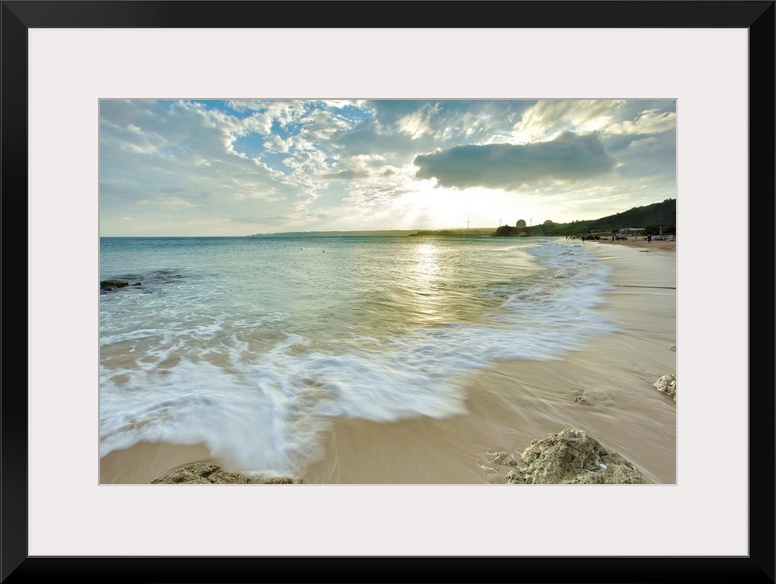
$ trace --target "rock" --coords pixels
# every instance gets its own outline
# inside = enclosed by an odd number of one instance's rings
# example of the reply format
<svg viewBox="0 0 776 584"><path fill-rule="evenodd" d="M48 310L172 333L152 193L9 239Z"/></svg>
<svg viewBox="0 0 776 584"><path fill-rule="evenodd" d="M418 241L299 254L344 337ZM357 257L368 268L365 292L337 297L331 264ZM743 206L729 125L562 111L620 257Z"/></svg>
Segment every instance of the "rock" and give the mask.
<svg viewBox="0 0 776 584"><path fill-rule="evenodd" d="M668 374L660 377L653 385L656 389L672 398L675 403L676 401L676 376L672 374Z"/></svg>
<svg viewBox="0 0 776 584"><path fill-rule="evenodd" d="M491 464L503 465L510 466L517 466L518 464L513 455L505 452L489 452L488 457Z"/></svg>
<svg viewBox="0 0 776 584"><path fill-rule="evenodd" d="M218 465L205 463L195 463L174 470L164 476L151 481L152 484L244 484L252 481L247 476L236 473L227 472Z"/></svg>
<svg viewBox="0 0 776 584"><path fill-rule="evenodd" d="M516 469L506 474L506 483L511 484L645 484L649 482L632 463L614 451L605 447L599 442L580 429L565 429L551 437L540 440L533 440L531 444L521 455L522 464Z"/></svg>
<svg viewBox="0 0 776 584"><path fill-rule="evenodd" d="M580 405L589 406L594 406L594 400L583 390L578 390L572 393L574 394L573 402Z"/></svg>
<svg viewBox="0 0 776 584"><path fill-rule="evenodd" d="M152 480L149 484L301 484L301 479L294 477L276 477L263 478L227 471L218 465L210 463L194 463L174 470L162 477Z"/></svg>
<svg viewBox="0 0 776 584"><path fill-rule="evenodd" d="M301 479L294 477L270 477L263 481L263 484L301 484Z"/></svg>
<svg viewBox="0 0 776 584"><path fill-rule="evenodd" d="M100 288L103 290L110 291L114 290L118 288L124 287L129 285L129 283L124 281L118 280L114 280L105 280L100 282Z"/></svg>

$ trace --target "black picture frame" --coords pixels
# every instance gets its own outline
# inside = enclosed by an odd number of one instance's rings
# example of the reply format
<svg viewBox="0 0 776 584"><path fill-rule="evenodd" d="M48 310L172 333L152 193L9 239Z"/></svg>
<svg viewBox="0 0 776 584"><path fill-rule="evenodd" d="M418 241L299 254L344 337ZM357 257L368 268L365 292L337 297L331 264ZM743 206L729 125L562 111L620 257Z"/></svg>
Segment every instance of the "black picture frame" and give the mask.
<svg viewBox="0 0 776 584"><path fill-rule="evenodd" d="M359 28L427 27L614 28L743 28L749 31L749 131L750 223L767 223L764 234L750 229L750 312L765 328L750 327L749 366L749 510L749 553L747 557L264 557L28 557L28 469L27 334L22 327L14 326L5 337L6 384L2 389L2 554L0 578L3 582L58 582L73 578L80 582L316 582L320 581L359 582L677 582L734 583L774 582L774 369L773 365L774 247L774 1L583 1L446 2L440 12L440 3L413 2L411 24L404 10L392 10L391 2L360 2L380 18L365 18ZM294 28L319 27L333 20L337 2L169 1L28 1L2 1L2 182L4 289L6 314L28 311L26 227L28 221L27 36L29 28L96 28L265 27L267 22L293 22ZM421 4L436 4L423 11Z"/></svg>

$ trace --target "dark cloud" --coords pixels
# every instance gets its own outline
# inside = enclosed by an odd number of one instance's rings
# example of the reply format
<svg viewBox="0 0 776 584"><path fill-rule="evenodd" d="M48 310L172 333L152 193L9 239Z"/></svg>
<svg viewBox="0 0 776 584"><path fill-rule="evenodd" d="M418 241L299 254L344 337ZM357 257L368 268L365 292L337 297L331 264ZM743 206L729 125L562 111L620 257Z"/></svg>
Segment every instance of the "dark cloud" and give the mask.
<svg viewBox="0 0 776 584"><path fill-rule="evenodd" d="M606 145L605 147L608 152L613 155L619 151L626 149L633 141L644 138L646 136L639 134L621 134L617 135L606 136Z"/></svg>
<svg viewBox="0 0 776 584"><path fill-rule="evenodd" d="M596 134L581 135L565 132L552 141L519 145L507 144L473 145L459 146L441 152L415 157L414 164L419 168L415 177L425 179L436 178L440 186L463 188L477 186L508 189L543 180L571 181L580 180L607 173L614 167L614 161L605 151L602 143Z"/></svg>
<svg viewBox="0 0 776 584"><path fill-rule="evenodd" d="M625 147L621 146L618 150L611 149L607 140L607 148L616 159L619 164L617 170L619 175L636 179L659 176L665 177L668 181L675 181L676 171L676 135L675 131L659 134L630 136Z"/></svg>

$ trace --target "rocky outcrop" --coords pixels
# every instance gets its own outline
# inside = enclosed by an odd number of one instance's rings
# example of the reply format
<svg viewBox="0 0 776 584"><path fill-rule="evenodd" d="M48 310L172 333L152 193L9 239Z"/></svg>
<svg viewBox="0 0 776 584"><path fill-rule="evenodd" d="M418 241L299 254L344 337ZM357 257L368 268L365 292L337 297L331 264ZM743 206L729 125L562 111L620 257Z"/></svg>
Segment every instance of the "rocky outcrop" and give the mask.
<svg viewBox="0 0 776 584"><path fill-rule="evenodd" d="M490 462L514 468L506 474L506 483L511 484L645 484L649 482L633 464L613 450L607 448L580 429L565 429L555 435L539 440L533 440L530 446L524 450L519 460L503 452L490 453Z"/></svg>
<svg viewBox="0 0 776 584"><path fill-rule="evenodd" d="M653 385L657 390L671 397L674 402L676 402L676 376L672 374L668 374L660 377Z"/></svg>
<svg viewBox="0 0 776 584"><path fill-rule="evenodd" d="M130 283L118 280L104 280L100 282L100 289L102 290L111 291L119 288L128 286Z"/></svg>
<svg viewBox="0 0 776 584"><path fill-rule="evenodd" d="M112 279L107 280L100 281L100 290L111 291L124 287L129 286L129 282L118 280ZM140 281L132 285L135 286L141 286L142 284Z"/></svg>
<svg viewBox="0 0 776 584"><path fill-rule="evenodd" d="M162 477L152 480L149 484L301 484L301 479L294 477L261 477L226 471L220 465L209 463L194 463L174 470Z"/></svg>

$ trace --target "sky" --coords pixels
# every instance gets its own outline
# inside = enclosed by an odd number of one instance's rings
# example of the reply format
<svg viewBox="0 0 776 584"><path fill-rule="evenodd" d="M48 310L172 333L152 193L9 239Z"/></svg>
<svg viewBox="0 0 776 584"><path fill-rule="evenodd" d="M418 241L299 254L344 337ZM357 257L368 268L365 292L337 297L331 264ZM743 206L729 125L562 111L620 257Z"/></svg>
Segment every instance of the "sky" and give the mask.
<svg viewBox="0 0 776 584"><path fill-rule="evenodd" d="M285 232L491 228L524 220L529 225L551 221L559 223L598 218L676 197L676 101L664 100L128 100L100 101L99 150L99 211L101 236L236 236Z"/></svg>

